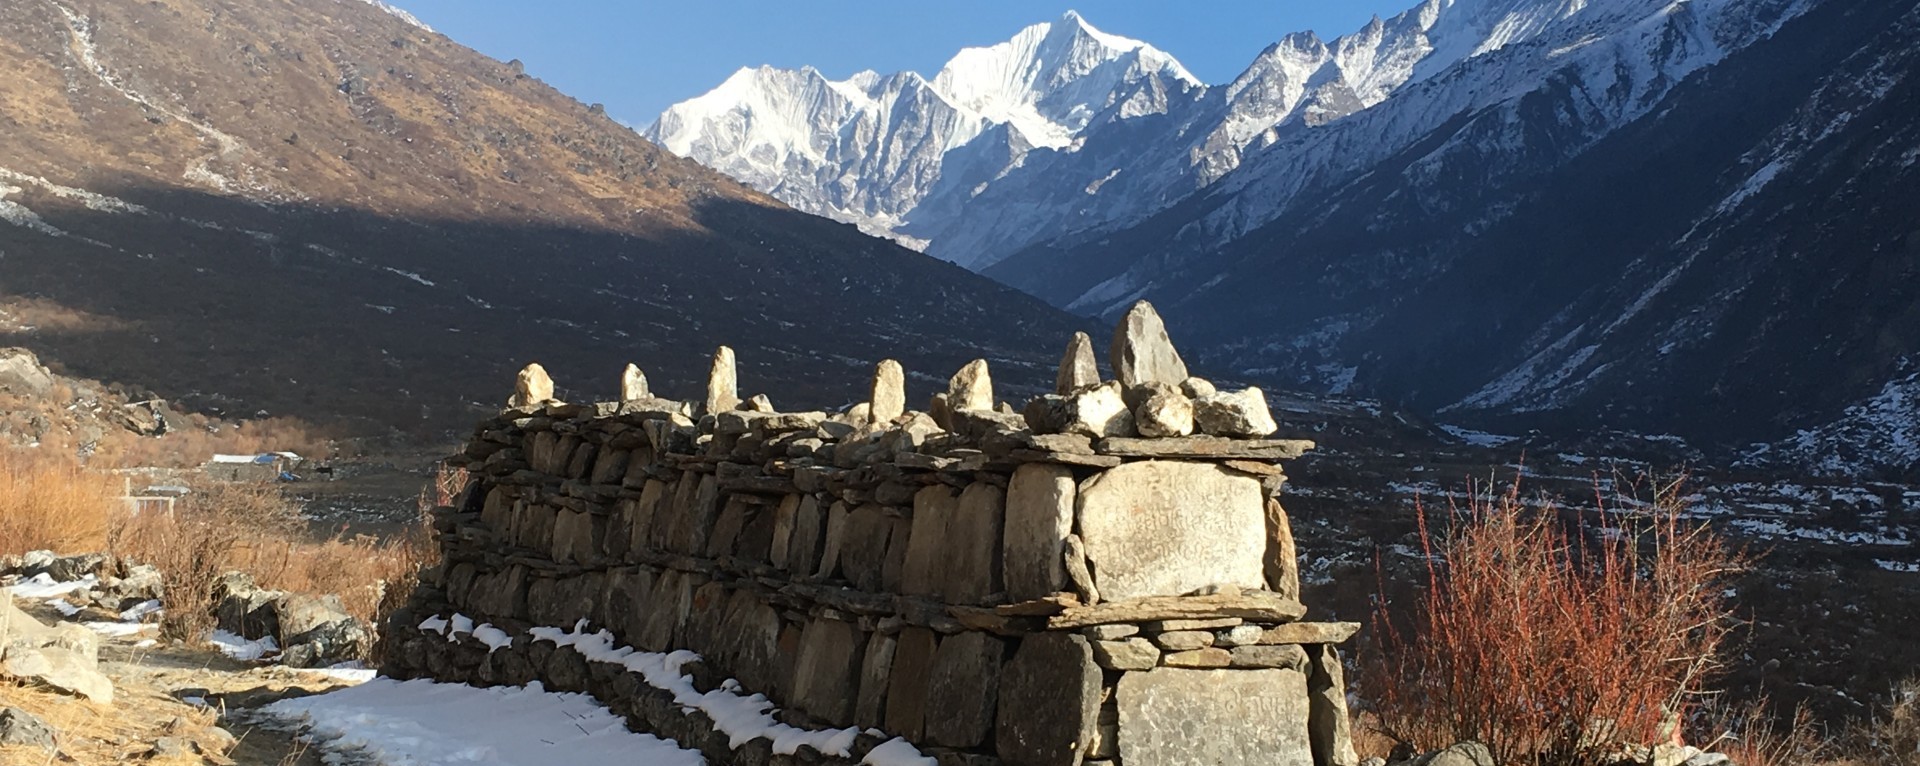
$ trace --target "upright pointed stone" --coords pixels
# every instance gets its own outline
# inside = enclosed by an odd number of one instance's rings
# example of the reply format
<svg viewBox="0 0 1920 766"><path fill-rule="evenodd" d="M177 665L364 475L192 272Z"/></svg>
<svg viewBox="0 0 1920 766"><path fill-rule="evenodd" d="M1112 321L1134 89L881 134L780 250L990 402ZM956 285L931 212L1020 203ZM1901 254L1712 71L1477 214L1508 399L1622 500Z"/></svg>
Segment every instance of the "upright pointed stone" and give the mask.
<svg viewBox="0 0 1920 766"><path fill-rule="evenodd" d="M890 422L905 413L905 394L904 369L897 360L888 359L880 362L877 366L871 390L870 401L871 408L870 415L872 421L880 423Z"/></svg>
<svg viewBox="0 0 1920 766"><path fill-rule="evenodd" d="M518 373L515 394L510 398L509 407L519 409L533 407L554 398L554 385L552 379L539 363L530 363Z"/></svg>
<svg viewBox="0 0 1920 766"><path fill-rule="evenodd" d="M1151 304L1145 301L1137 301L1120 321L1115 331L1110 349L1110 360L1114 373L1123 385L1129 388L1148 382L1158 382L1178 386L1189 377L1188 370L1168 336L1163 321Z"/></svg>
<svg viewBox="0 0 1920 766"><path fill-rule="evenodd" d="M624 402L635 401L652 398L647 378L641 370L635 364L628 364L623 373L620 385L620 400Z"/></svg>
<svg viewBox="0 0 1920 766"><path fill-rule="evenodd" d="M730 347L720 346L714 354L708 382L704 414L714 414L734 410L740 402L738 394L737 375L734 351Z"/></svg>
<svg viewBox="0 0 1920 766"><path fill-rule="evenodd" d="M951 411L980 410L990 411L994 409L995 403L988 363L983 359L977 359L965 365L950 381L947 404Z"/></svg>
<svg viewBox="0 0 1920 766"><path fill-rule="evenodd" d="M1085 332L1076 332L1061 360L1056 379L1056 394L1070 395L1084 388L1099 384L1100 380L1094 349L1090 338Z"/></svg>

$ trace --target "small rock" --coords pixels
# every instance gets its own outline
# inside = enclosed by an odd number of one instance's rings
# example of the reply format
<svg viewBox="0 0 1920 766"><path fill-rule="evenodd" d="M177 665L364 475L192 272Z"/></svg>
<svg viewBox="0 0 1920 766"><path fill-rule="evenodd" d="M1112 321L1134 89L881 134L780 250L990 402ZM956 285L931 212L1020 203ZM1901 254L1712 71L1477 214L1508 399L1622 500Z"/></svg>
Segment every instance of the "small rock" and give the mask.
<svg viewBox="0 0 1920 766"><path fill-rule="evenodd" d="M1415 758L1410 762L1411 766L1496 766L1490 750L1484 745L1476 742L1464 742L1439 751Z"/></svg>
<svg viewBox="0 0 1920 766"><path fill-rule="evenodd" d="M1100 380L1095 354L1090 337L1085 332L1076 332L1061 360L1056 379L1056 395L1071 395L1086 388L1099 384Z"/></svg>
<svg viewBox="0 0 1920 766"><path fill-rule="evenodd" d="M192 743L187 739L180 737L169 736L157 739L152 748L145 756L150 759L175 758L184 758L195 754Z"/></svg>
<svg viewBox="0 0 1920 766"><path fill-rule="evenodd" d="M1121 383L1129 387L1152 381L1176 385L1189 377L1188 370L1169 338L1162 319L1150 303L1138 300L1117 324L1109 354L1114 373Z"/></svg>
<svg viewBox="0 0 1920 766"><path fill-rule="evenodd" d="M757 394L747 401L745 407L748 411L766 413L772 413L776 411L768 396L764 394Z"/></svg>
<svg viewBox="0 0 1920 766"><path fill-rule="evenodd" d="M10 707L0 709L0 745L40 748L53 751L56 747L55 732L44 721L21 709Z"/></svg>
<svg viewBox="0 0 1920 766"><path fill-rule="evenodd" d="M1127 623L1098 625L1085 628L1082 632L1089 637L1097 640L1108 641L1118 640L1134 636L1140 632L1140 628L1136 625Z"/></svg>
<svg viewBox="0 0 1920 766"><path fill-rule="evenodd" d="M987 361L983 359L976 359L965 366L951 378L946 403L951 411L979 410L994 410L994 400L991 377Z"/></svg>
<svg viewBox="0 0 1920 766"><path fill-rule="evenodd" d="M714 414L734 410L740 402L738 394L738 382L734 350L723 345L716 350L711 363L703 414Z"/></svg>
<svg viewBox="0 0 1920 766"><path fill-rule="evenodd" d="M1195 431L1195 415L1193 402L1186 395L1176 392L1157 392L1150 397L1134 410L1133 414L1136 427L1141 436L1157 438L1189 436Z"/></svg>
<svg viewBox="0 0 1920 766"><path fill-rule="evenodd" d="M904 414L906 397L903 367L897 360L887 359L878 363L871 389L870 400L870 418L872 422L887 423Z"/></svg>
<svg viewBox="0 0 1920 766"><path fill-rule="evenodd" d="M1162 664L1169 667L1184 668L1223 668L1231 665L1231 655L1228 650L1217 648L1202 648L1166 654L1162 658Z"/></svg>
<svg viewBox="0 0 1920 766"><path fill-rule="evenodd" d="M1144 638L1135 637L1119 641L1091 641L1095 661L1102 667L1113 670L1147 670L1156 666L1160 658L1160 652L1151 642Z"/></svg>
<svg viewBox="0 0 1920 766"><path fill-rule="evenodd" d="M620 401L627 402L649 399L652 397L647 379L644 373L635 364L628 364L623 372L620 385Z"/></svg>
<svg viewBox="0 0 1920 766"><path fill-rule="evenodd" d="M1232 667L1253 668L1287 668L1295 670L1306 670L1308 660L1305 650L1298 645L1241 645L1231 649L1231 663Z"/></svg>
<svg viewBox="0 0 1920 766"><path fill-rule="evenodd" d="M1191 399L1196 399L1217 394L1217 387L1208 380L1197 377L1189 377L1179 384L1180 390Z"/></svg>
<svg viewBox="0 0 1920 766"><path fill-rule="evenodd" d="M537 363L530 363L518 373L515 393L509 402L509 407L516 409L526 409L535 407L554 398L554 383L543 367Z"/></svg>
<svg viewBox="0 0 1920 766"><path fill-rule="evenodd" d="M1069 398L1066 421L1060 429L1061 433L1078 434L1097 439L1112 436L1128 436L1135 432L1133 417L1124 400L1122 387L1118 382L1109 381Z"/></svg>
<svg viewBox="0 0 1920 766"><path fill-rule="evenodd" d="M1238 438L1257 438L1269 435L1277 430L1277 424L1272 417L1262 391L1256 387L1250 387L1240 392L1220 393L1196 399L1194 403L1195 424L1201 432L1208 435Z"/></svg>
<svg viewBox="0 0 1920 766"><path fill-rule="evenodd" d="M1235 647L1258 644L1266 629L1256 625L1239 625L1219 632L1217 636L1216 645Z"/></svg>
<svg viewBox="0 0 1920 766"><path fill-rule="evenodd" d="M1215 636L1210 632L1194 630L1196 631L1178 631L1162 633L1154 637L1155 643L1162 649L1172 652L1179 652L1207 648L1213 646Z"/></svg>

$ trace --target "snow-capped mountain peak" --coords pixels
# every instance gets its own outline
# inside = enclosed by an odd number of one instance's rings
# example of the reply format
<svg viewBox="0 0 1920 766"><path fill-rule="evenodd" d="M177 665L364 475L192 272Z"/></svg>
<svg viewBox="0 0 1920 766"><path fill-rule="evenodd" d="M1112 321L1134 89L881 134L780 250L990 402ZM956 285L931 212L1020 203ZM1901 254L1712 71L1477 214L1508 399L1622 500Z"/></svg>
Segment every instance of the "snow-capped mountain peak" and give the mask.
<svg viewBox="0 0 1920 766"><path fill-rule="evenodd" d="M1054 21L1030 26L1003 43L960 51L931 80L911 71L888 75L866 70L838 82L809 67L793 70L762 67L741 69L712 91L669 108L645 133L654 142L770 192L805 210L856 223L874 233L891 233L938 182L947 153L987 140L968 168L992 177L1015 166L1035 147L1066 148L1100 115L1132 117L1165 109L1171 94L1200 91L1200 82L1170 55L1142 42L1100 31L1075 12Z"/></svg>
<svg viewBox="0 0 1920 766"><path fill-rule="evenodd" d="M1101 32L1070 10L1059 21L1028 26L1010 40L990 46L962 49L933 79L934 88L955 102L995 122L1011 123L1037 146L1065 147L1100 109L1109 104L1132 83L1154 76L1196 87L1202 84L1170 55L1137 40Z"/></svg>

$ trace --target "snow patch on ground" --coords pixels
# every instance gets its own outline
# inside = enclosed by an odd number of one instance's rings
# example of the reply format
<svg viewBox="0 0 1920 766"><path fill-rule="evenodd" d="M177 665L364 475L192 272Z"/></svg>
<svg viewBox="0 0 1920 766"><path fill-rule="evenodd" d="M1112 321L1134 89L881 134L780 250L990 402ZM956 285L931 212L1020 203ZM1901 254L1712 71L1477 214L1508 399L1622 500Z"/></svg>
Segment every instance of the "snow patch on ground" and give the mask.
<svg viewBox="0 0 1920 766"><path fill-rule="evenodd" d="M412 766L452 766L459 763L498 766L534 766L563 763L573 766L705 766L703 757L670 741L629 731L623 720L584 694L548 693L541 686L480 688L422 680L402 681L380 678L350 688L324 694L280 701L264 709L269 716L304 721L311 726L310 738L328 749L327 763L344 764L367 761Z"/></svg>
<svg viewBox="0 0 1920 766"><path fill-rule="evenodd" d="M216 648L231 658L242 661L256 661L278 653L280 648L272 637L265 637L255 640L249 640L239 635L223 630L215 630L209 639Z"/></svg>
<svg viewBox="0 0 1920 766"><path fill-rule="evenodd" d="M23 599L50 599L78 591L90 589L99 583L95 575L87 575L79 580L64 582L57 582L48 574L43 572L7 588L13 596Z"/></svg>

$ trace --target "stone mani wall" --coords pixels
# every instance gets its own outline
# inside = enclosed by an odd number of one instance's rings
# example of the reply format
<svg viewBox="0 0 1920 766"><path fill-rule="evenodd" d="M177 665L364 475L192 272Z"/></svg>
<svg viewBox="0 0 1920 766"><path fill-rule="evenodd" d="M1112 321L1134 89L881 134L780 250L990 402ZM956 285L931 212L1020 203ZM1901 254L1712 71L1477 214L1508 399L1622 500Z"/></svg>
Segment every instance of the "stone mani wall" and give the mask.
<svg viewBox="0 0 1920 766"><path fill-rule="evenodd" d="M637 368L625 373L621 402L586 406L553 402L544 373L531 366L509 411L482 424L459 457L475 479L454 506L435 514L446 560L388 625L385 674L489 684L545 683L549 688L593 693L640 728L703 750L713 763L898 762L900 748L881 744L896 736L943 763L1320 766L1352 766L1339 644L1359 628L1351 623L1305 623L1279 465L1313 445L1248 437L1274 430L1258 389L1222 395L1187 375L1154 317L1135 309L1116 334L1114 359L1123 380L1101 384L1084 335L1068 349L1056 394L1036 399L1023 416L995 409L985 363L969 365L925 413L905 411L899 364L881 363L870 400L843 414L771 412L763 396L743 403L733 391L731 351L718 354L704 414L650 395ZM764 736L735 745L709 719L615 665L589 663L575 650L527 635L534 626L572 627L582 622L646 653L689 649L702 659L684 668L697 688L765 693L784 723L810 730L848 729L848 747L778 747ZM444 625L457 614L498 628L496 635L448 638Z"/></svg>

